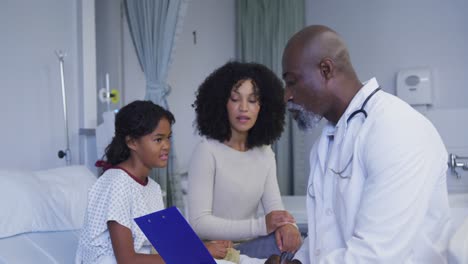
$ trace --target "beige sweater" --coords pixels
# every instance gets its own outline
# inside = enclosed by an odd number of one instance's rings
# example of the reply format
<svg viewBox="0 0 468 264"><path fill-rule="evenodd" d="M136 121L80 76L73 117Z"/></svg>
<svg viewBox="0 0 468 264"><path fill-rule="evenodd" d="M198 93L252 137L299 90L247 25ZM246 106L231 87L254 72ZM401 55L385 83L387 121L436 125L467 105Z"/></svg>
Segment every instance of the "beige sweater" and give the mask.
<svg viewBox="0 0 468 264"><path fill-rule="evenodd" d="M216 140L202 139L195 149L193 153L189 170L188 197L189 221L193 228L202 239L242 241L260 236L267 235L264 215L256 217L259 206L263 206L264 211L268 213L274 210L284 210L276 176L276 165L273 151L270 146L257 147L244 152L238 151Z"/></svg>

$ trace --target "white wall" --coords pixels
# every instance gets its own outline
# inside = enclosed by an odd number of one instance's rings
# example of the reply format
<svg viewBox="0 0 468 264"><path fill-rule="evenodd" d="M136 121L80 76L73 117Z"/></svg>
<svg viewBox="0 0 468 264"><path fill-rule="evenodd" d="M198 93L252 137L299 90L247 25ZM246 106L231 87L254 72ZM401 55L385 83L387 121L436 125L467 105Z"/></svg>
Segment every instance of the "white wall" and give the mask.
<svg viewBox="0 0 468 264"><path fill-rule="evenodd" d="M376 76L385 91L395 93L395 76L400 69L417 66L428 66L432 68L434 75L434 107L441 108L451 108L468 107L468 90L466 86L468 82L468 50L465 45L468 41L468 33L465 28L468 23L468 2L461 0L418 0L408 1L404 0L378 1L361 0L349 1L330 0L326 1L310 0L307 4L306 12L307 24L323 24L331 27L341 34L349 46L352 60L361 79L365 80Z"/></svg>
<svg viewBox="0 0 468 264"><path fill-rule="evenodd" d="M114 89L121 91L123 75L123 66L122 53L123 49L122 45L123 26L127 26L125 21L123 21L123 0L95 0L96 18L95 17L96 40L96 79L97 91L106 87L106 74L109 74L109 88L111 91ZM118 109L122 106L122 101L115 103L111 103L103 102L96 98L97 110L97 123L100 124L104 121L102 115L106 111Z"/></svg>
<svg viewBox="0 0 468 264"><path fill-rule="evenodd" d="M65 161L57 158L57 151L65 147L64 123L62 113L60 78L55 49L66 50L65 69L73 163L83 162L78 157L78 131L79 127L92 128L96 121L87 113L83 121L83 91L85 84L81 78L84 59L79 51L80 26L77 22L77 6L81 5L81 0L3 0L0 10L0 90L3 94L0 98L0 145L3 151L0 155L0 168L18 168L33 169L50 168L65 165ZM438 1L433 0L395 1L341 1L335 0L323 1L311 0L306 3L307 24L319 23L329 25L343 35L349 46L353 61L362 80L376 76L386 91L394 93L396 72L402 68L422 65L431 66L434 74L434 109L468 108L467 72L468 68L468 51L463 45L468 42L468 33L463 29L468 23L468 17L464 15L468 9L468 2L460 0ZM174 130L176 142L174 149L178 157L179 170L186 170L194 146L199 139L193 129L194 111L192 107L198 85L214 69L235 56L235 0L191 0L187 12L184 27L179 39L169 78L173 90L168 99L170 107L177 120ZM123 103L144 98L145 81L138 64L128 30L124 25L124 72ZM197 44L193 43L193 31L197 31ZM462 125L466 123L466 117L457 117ZM85 61L92 63L93 55ZM456 154L465 154L464 150Z"/></svg>
<svg viewBox="0 0 468 264"><path fill-rule="evenodd" d="M0 168L11 168L38 169L56 167L65 165L65 160L58 159L57 154L58 150L65 149L65 134L60 81L59 62L55 54L55 50L60 49L67 53L65 60L65 84L67 89L71 146L73 163L77 163L78 159L79 94L77 80L78 71L77 46L77 3L73 0L44 0L40 1L30 0L2 0L0 10L0 95L0 144L2 151L0 155Z"/></svg>
<svg viewBox="0 0 468 264"><path fill-rule="evenodd" d="M214 69L220 66L230 59L235 58L235 0L191 0L189 4L182 32L178 39L175 53L167 82L172 86L172 91L168 97L168 104L176 119L176 123L173 128L173 136L176 142L173 150L176 154L178 163L177 167L180 172L186 171L193 149L199 138L195 133L192 125L195 117L194 110L191 106L195 99L195 93L198 86ZM128 27L124 27L124 60L125 84L124 89L125 103L138 99L144 98L145 83L143 74L140 69L130 36L128 31ZM196 45L193 40L193 31L196 31Z"/></svg>
<svg viewBox="0 0 468 264"><path fill-rule="evenodd" d="M93 4L89 6L87 0L3 0L0 10L0 84L1 95L0 100L0 121L2 125L0 132L0 145L4 151L0 154L0 168L43 169L64 166L65 160L57 158L57 152L65 147L65 137L59 69L59 64L54 51L60 49L66 51L65 66L65 79L68 101L69 130L73 164L84 163L91 167L95 156L93 146L95 140L79 135L79 128L94 129L96 124L96 91L95 54L89 50L94 47L94 29L89 26L94 24ZM235 37L234 0L217 1L213 0L194 0L189 3L183 31L180 36L176 53L169 76L169 84L174 88L168 99L171 110L178 120L174 127L175 149L180 170L186 170L193 147L199 139L195 134L192 126L194 111L191 106L195 91L202 80L214 69L235 55ZM125 24L123 45L124 83L122 94L124 103L144 98L145 81L136 57L127 26ZM192 31L197 31L197 44L193 43ZM208 9L211 16L206 16Z"/></svg>

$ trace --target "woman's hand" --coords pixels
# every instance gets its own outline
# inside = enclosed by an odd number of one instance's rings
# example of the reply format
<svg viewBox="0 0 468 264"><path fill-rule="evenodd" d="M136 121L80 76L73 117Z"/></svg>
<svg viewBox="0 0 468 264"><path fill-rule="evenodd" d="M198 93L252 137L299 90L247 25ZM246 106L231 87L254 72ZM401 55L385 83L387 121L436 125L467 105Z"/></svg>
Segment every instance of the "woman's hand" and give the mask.
<svg viewBox="0 0 468 264"><path fill-rule="evenodd" d="M208 241L204 242L205 245L212 256L217 259L222 259L226 256L228 248L232 248L234 246L233 245L232 241L222 240L216 240L212 241Z"/></svg>
<svg viewBox="0 0 468 264"><path fill-rule="evenodd" d="M269 213L265 216L267 232L269 234L274 231L278 228L286 224L291 223L295 223L295 219L294 218L289 212L283 210L279 210L277 211L273 211Z"/></svg>

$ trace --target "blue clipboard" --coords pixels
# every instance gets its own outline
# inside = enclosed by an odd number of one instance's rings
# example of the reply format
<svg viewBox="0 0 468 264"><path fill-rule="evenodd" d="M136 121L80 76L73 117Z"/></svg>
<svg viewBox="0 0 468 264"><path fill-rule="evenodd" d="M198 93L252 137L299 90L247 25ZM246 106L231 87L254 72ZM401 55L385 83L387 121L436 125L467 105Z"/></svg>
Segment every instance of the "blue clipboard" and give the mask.
<svg viewBox="0 0 468 264"><path fill-rule="evenodd" d="M134 219L137 224L145 235L167 264L216 264L216 262L200 239L180 212L176 207L170 207L144 216L142 216Z"/></svg>

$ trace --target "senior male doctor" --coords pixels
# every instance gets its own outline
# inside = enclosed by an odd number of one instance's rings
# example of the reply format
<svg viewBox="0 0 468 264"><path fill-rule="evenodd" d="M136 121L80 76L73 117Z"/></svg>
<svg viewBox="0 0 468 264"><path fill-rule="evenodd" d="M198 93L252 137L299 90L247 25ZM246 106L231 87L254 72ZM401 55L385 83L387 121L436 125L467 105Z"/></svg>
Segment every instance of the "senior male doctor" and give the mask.
<svg viewBox="0 0 468 264"><path fill-rule="evenodd" d="M375 78L362 84L354 71L347 48L338 34L326 26L314 25L305 28L294 35L288 42L283 55L283 75L286 85L285 99L289 110L302 129L312 129L324 116L328 122L319 138L315 143L310 154L310 172L307 191L308 236L293 260L281 263L360 263L398 264L409 263L446 263L446 250L451 231L448 198L446 184L447 152L437 131L427 119L402 100L383 91ZM279 256L271 256L266 263L280 263Z"/></svg>

